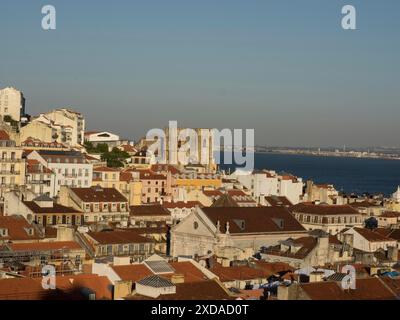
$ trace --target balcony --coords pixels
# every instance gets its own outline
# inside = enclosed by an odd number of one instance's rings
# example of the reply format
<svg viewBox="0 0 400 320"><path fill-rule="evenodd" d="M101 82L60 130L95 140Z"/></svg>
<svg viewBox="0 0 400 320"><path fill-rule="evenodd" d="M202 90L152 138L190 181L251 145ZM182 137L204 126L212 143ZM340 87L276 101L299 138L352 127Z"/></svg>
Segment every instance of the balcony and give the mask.
<svg viewBox="0 0 400 320"><path fill-rule="evenodd" d="M12 170L14 171L6 170L1 170L0 173L0 175L19 175L20 173L20 171L18 171Z"/></svg>
<svg viewBox="0 0 400 320"><path fill-rule="evenodd" d="M22 159L10 158L0 158L0 163L18 163L22 162Z"/></svg>

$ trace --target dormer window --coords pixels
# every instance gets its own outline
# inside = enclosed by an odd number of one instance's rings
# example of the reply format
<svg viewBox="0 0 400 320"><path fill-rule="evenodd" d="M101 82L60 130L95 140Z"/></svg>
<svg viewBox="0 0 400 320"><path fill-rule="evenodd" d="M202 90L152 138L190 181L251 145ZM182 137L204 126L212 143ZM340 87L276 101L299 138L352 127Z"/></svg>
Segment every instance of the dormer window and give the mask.
<svg viewBox="0 0 400 320"><path fill-rule="evenodd" d="M8 234L8 229L6 228L0 228L0 236L3 237L7 237L9 233Z"/></svg>
<svg viewBox="0 0 400 320"><path fill-rule="evenodd" d="M27 228L25 228L25 230L29 236L33 236L34 234L34 229L31 227Z"/></svg>

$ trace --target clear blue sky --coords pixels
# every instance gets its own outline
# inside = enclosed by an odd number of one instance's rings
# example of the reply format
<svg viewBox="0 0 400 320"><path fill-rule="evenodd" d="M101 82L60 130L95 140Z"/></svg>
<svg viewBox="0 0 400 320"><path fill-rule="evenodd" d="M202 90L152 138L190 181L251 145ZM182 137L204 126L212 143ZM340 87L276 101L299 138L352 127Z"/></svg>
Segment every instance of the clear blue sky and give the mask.
<svg viewBox="0 0 400 320"><path fill-rule="evenodd" d="M2 0L0 11L0 87L12 85L22 90L27 98L27 111L32 115L52 108L68 106L85 113L89 129L111 130L125 137L138 138L151 128L163 127L171 120L177 120L180 126L227 128L256 128L256 143L268 145L309 146L345 145L352 146L383 145L400 146L400 0L240 0L234 0L70 1ZM57 31L44 32L41 28L41 6L51 4L57 8ZM357 8L357 31L344 31L341 27L341 7L350 3Z"/></svg>

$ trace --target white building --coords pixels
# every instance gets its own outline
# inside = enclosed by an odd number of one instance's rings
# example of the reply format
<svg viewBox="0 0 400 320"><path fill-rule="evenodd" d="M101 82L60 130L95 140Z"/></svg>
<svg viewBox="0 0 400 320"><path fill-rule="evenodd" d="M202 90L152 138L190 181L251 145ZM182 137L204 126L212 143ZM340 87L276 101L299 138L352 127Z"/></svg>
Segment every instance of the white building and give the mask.
<svg viewBox="0 0 400 320"><path fill-rule="evenodd" d="M82 114L78 112L69 109L63 108L62 109L58 109L50 111L44 114L44 116L53 122L57 126L61 126L65 128L69 127L71 128L70 145L72 146L83 145L84 141L85 120Z"/></svg>
<svg viewBox="0 0 400 320"><path fill-rule="evenodd" d="M120 141L120 137L118 135L108 132L105 131L101 132L96 132L92 131L90 132L85 132L84 136L84 140L90 142L95 146L99 144L107 144L109 148L110 149L111 149L118 146Z"/></svg>
<svg viewBox="0 0 400 320"><path fill-rule="evenodd" d="M387 237L377 232L364 228L354 227L344 232L341 236L343 242L350 244L355 248L361 250L365 252L374 252L380 249L386 250L391 247L397 248L397 241L393 239Z"/></svg>
<svg viewBox="0 0 400 320"><path fill-rule="evenodd" d="M291 175L278 175L275 171L267 170L249 172L237 170L229 177L236 179L244 186L251 191L252 196L259 201L266 196L285 196L292 204L298 204L303 193L303 182L301 178L298 178Z"/></svg>
<svg viewBox="0 0 400 320"><path fill-rule="evenodd" d="M57 194L61 186L82 187L89 187L92 185L93 171L93 165L87 162L84 154L76 151L53 151L42 150L38 151L32 151L26 158L36 160L46 167L53 171L56 175L54 192Z"/></svg>
<svg viewBox="0 0 400 320"><path fill-rule="evenodd" d="M399 185L395 193L392 194L392 198L395 202L400 203L400 187Z"/></svg>
<svg viewBox="0 0 400 320"><path fill-rule="evenodd" d="M37 195L46 195L50 197L56 196L56 174L51 170L42 164L37 160L32 159L28 159L26 163L26 179L25 184L27 189L31 191Z"/></svg>
<svg viewBox="0 0 400 320"><path fill-rule="evenodd" d="M14 88L10 87L5 88L0 90L0 115L2 120L6 116L10 116L14 120L20 122L21 118L25 113L25 99L22 92Z"/></svg>
<svg viewBox="0 0 400 320"><path fill-rule="evenodd" d="M198 208L171 229L171 256L203 256L213 254L234 260L238 260L249 258L257 252L264 246L276 245L280 240L284 240L288 238L299 238L307 235L306 231L296 219L283 207L211 207L207 208Z"/></svg>

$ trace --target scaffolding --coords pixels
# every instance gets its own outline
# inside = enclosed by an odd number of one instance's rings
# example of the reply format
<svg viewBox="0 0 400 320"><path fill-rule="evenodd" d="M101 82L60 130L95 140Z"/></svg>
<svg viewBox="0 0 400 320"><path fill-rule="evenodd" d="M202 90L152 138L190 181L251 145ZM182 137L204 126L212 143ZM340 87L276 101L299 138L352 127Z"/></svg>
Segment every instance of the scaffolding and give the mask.
<svg viewBox="0 0 400 320"><path fill-rule="evenodd" d="M70 249L66 248L43 250L35 250L13 251L8 247L5 247L0 253L0 264L22 264L33 268L33 270L29 272L29 277L37 277L42 276L42 267L45 265L54 265L56 270L56 274L69 274L79 272L82 264L81 262L81 258L71 259L70 254Z"/></svg>

